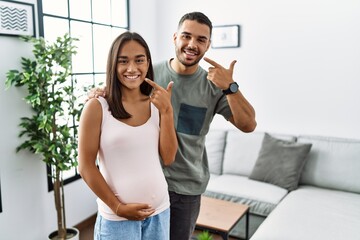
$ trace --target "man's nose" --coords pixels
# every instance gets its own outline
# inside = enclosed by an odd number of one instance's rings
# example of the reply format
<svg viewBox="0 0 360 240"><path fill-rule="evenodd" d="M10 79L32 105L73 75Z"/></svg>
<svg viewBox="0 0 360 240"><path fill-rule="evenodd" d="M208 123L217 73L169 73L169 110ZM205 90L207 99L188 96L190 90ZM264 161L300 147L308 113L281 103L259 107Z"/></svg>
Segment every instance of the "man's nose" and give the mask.
<svg viewBox="0 0 360 240"><path fill-rule="evenodd" d="M196 48L196 46L195 39L191 38L188 43L188 47L192 49L195 48Z"/></svg>

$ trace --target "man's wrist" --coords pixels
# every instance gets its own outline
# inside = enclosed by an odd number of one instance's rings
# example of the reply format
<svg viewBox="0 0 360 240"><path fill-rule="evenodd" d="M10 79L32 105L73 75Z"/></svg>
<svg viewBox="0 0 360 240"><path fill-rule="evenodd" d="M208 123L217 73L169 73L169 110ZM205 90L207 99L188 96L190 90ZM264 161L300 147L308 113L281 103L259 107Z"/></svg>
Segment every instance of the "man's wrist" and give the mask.
<svg viewBox="0 0 360 240"><path fill-rule="evenodd" d="M225 95L232 94L236 93L238 91L239 87L240 86L236 83L238 82L232 82L234 83L230 83L228 88L224 90L223 91L223 92Z"/></svg>

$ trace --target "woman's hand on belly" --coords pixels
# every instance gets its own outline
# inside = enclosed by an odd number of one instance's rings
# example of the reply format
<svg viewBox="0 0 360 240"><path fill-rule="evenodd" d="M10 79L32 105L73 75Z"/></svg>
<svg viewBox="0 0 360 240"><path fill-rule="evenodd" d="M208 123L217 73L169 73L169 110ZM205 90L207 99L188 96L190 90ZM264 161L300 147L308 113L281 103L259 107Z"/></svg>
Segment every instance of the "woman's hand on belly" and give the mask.
<svg viewBox="0 0 360 240"><path fill-rule="evenodd" d="M121 217L125 218L129 220L140 221L145 219L154 213L156 211L151 206L147 204L135 203L131 203L127 204L124 204L120 205L116 214Z"/></svg>

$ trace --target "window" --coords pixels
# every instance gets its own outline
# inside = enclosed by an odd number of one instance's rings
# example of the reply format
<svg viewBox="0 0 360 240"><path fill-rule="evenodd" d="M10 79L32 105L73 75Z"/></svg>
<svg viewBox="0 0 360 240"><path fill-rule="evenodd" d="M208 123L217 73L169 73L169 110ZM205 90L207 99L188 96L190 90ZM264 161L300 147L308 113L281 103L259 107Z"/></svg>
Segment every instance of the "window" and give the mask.
<svg viewBox="0 0 360 240"><path fill-rule="evenodd" d="M47 40L52 41L57 37L69 32L70 36L80 39L76 42L77 50L77 54L72 58L73 64L72 69L73 73L71 85L76 78L76 84L77 90L76 95L79 96L79 101L84 102L87 88L100 85L104 83L108 50L114 38L129 29L129 0L38 0L39 12L39 34ZM64 180L65 184L80 178L76 169L64 173ZM50 192L52 189L52 179L48 176L48 186ZM51 175L51 168L47 167L48 175ZM74 127L77 127L77 122L74 121Z"/></svg>

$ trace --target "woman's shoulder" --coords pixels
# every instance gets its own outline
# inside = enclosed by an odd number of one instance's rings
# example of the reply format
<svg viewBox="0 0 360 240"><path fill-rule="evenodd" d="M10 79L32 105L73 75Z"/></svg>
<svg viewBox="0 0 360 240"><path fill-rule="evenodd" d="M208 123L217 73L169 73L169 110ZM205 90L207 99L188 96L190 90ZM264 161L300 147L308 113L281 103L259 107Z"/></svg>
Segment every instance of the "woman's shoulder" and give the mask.
<svg viewBox="0 0 360 240"><path fill-rule="evenodd" d="M93 99L89 99L85 104L83 109L82 109L80 121L82 124L86 123L90 123L92 124L97 122L101 122L102 116L102 107L100 101L95 98L91 98Z"/></svg>
<svg viewBox="0 0 360 240"><path fill-rule="evenodd" d="M101 99L97 98L93 98L91 99L90 99L85 103L83 111L89 111L93 112L93 111L97 112L101 112L102 106L103 104Z"/></svg>
<svg viewBox="0 0 360 240"><path fill-rule="evenodd" d="M98 97L95 98L95 97L88 100L86 104L91 104L93 106L102 106L104 109L104 107L108 107L108 105L107 100L103 97L100 96Z"/></svg>

